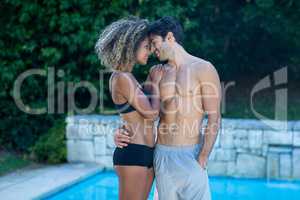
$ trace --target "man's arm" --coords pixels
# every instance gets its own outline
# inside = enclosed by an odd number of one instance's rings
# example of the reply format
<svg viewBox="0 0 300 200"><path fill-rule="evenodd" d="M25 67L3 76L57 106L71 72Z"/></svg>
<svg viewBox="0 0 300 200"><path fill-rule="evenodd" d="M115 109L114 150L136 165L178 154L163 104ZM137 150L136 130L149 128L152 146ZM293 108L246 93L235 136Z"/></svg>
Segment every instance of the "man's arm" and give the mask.
<svg viewBox="0 0 300 200"><path fill-rule="evenodd" d="M114 142L117 147L122 148L128 146L128 143L130 143L130 140L131 138L129 133L125 127L125 125L122 125L122 126L116 129L114 133Z"/></svg>
<svg viewBox="0 0 300 200"><path fill-rule="evenodd" d="M207 125L205 128L205 138L204 145L200 154L198 160L200 164L203 168L206 168L207 160L215 142L220 124L221 117L220 113L221 95L221 87L220 80L218 74L216 70L212 64L209 63L205 66L201 67L201 70L199 70L199 78L201 86L202 103L204 111L208 116L208 120Z"/></svg>

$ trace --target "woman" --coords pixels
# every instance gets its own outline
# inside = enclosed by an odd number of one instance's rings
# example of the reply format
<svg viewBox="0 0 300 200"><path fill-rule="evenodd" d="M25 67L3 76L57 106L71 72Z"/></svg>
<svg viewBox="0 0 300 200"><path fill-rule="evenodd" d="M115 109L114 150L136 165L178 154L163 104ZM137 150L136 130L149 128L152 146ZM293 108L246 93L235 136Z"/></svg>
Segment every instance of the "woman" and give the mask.
<svg viewBox="0 0 300 200"><path fill-rule="evenodd" d="M113 159L114 167L117 173L119 180L119 199L124 200L146 200L151 189L154 175L153 168L154 132L154 120L158 117L159 111L159 94L158 85L162 75L162 70L155 71L154 76L149 78L152 84L142 88L131 72L135 64L146 64L150 51L150 45L147 31L148 21L135 18L133 19L125 19L119 20L106 27L100 36L95 46L97 54L103 65L110 67L113 71L110 80L110 90L112 98L121 117L132 136L131 143L127 146L123 148L117 147L114 152ZM145 93L146 91L151 93L149 100Z"/></svg>

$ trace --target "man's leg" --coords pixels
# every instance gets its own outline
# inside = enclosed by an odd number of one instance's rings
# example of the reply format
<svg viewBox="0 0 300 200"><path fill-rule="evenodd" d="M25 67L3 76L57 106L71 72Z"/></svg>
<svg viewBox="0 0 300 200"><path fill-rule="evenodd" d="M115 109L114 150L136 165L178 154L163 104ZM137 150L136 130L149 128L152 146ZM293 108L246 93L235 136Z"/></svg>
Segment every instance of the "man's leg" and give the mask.
<svg viewBox="0 0 300 200"><path fill-rule="evenodd" d="M154 162L156 178L156 184L160 200L170 199L179 200L191 200L195 199L200 200L211 200L208 178L206 170L202 169L197 160L198 152L199 154L200 145L194 145L183 147L170 147L163 145L157 145L156 148L159 147L154 155Z"/></svg>
<svg viewBox="0 0 300 200"><path fill-rule="evenodd" d="M208 178L207 171L203 169L195 159L191 158L192 159L188 162L188 166L190 171L190 175L189 175L187 180L185 186L180 193L180 199L189 200L195 199L200 200L209 200L211 199L209 183Z"/></svg>
<svg viewBox="0 0 300 200"><path fill-rule="evenodd" d="M157 189L159 200L179 200L177 195L178 185L179 182L176 179L175 182L173 177L172 179L172 165L175 166L170 161L169 156L170 158L169 152L165 151L164 150L157 147L157 144L156 147L154 154L154 164L153 162L154 167L156 183L156 187Z"/></svg>
<svg viewBox="0 0 300 200"><path fill-rule="evenodd" d="M158 194L158 199L161 200L168 200L170 199L175 200L179 200L177 195L177 191L178 187L177 188L176 183L174 183L170 177L163 175L159 174L161 175L156 175L156 186Z"/></svg>

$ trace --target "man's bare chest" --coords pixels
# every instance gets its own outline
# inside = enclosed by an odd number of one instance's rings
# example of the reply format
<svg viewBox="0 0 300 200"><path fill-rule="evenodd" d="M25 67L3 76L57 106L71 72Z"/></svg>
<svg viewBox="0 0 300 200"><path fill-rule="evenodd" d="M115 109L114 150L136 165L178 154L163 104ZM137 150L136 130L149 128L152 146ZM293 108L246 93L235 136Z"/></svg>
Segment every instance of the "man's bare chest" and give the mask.
<svg viewBox="0 0 300 200"><path fill-rule="evenodd" d="M178 71L174 70L166 70L159 84L160 94L163 99L166 99L171 98L175 96L192 96L198 94L199 94L200 90L199 83L195 78L193 75L192 71L188 70L182 70Z"/></svg>

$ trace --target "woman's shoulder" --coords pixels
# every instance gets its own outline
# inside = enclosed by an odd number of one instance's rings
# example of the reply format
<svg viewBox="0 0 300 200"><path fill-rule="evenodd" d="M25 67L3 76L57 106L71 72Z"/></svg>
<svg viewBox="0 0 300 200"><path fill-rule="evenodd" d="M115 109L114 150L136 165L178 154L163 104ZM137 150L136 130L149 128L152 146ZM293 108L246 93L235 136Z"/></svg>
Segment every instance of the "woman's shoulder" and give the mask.
<svg viewBox="0 0 300 200"><path fill-rule="evenodd" d="M133 75L129 72L115 71L114 71L111 76L110 80L121 86L124 86L132 83L135 82L134 79Z"/></svg>

